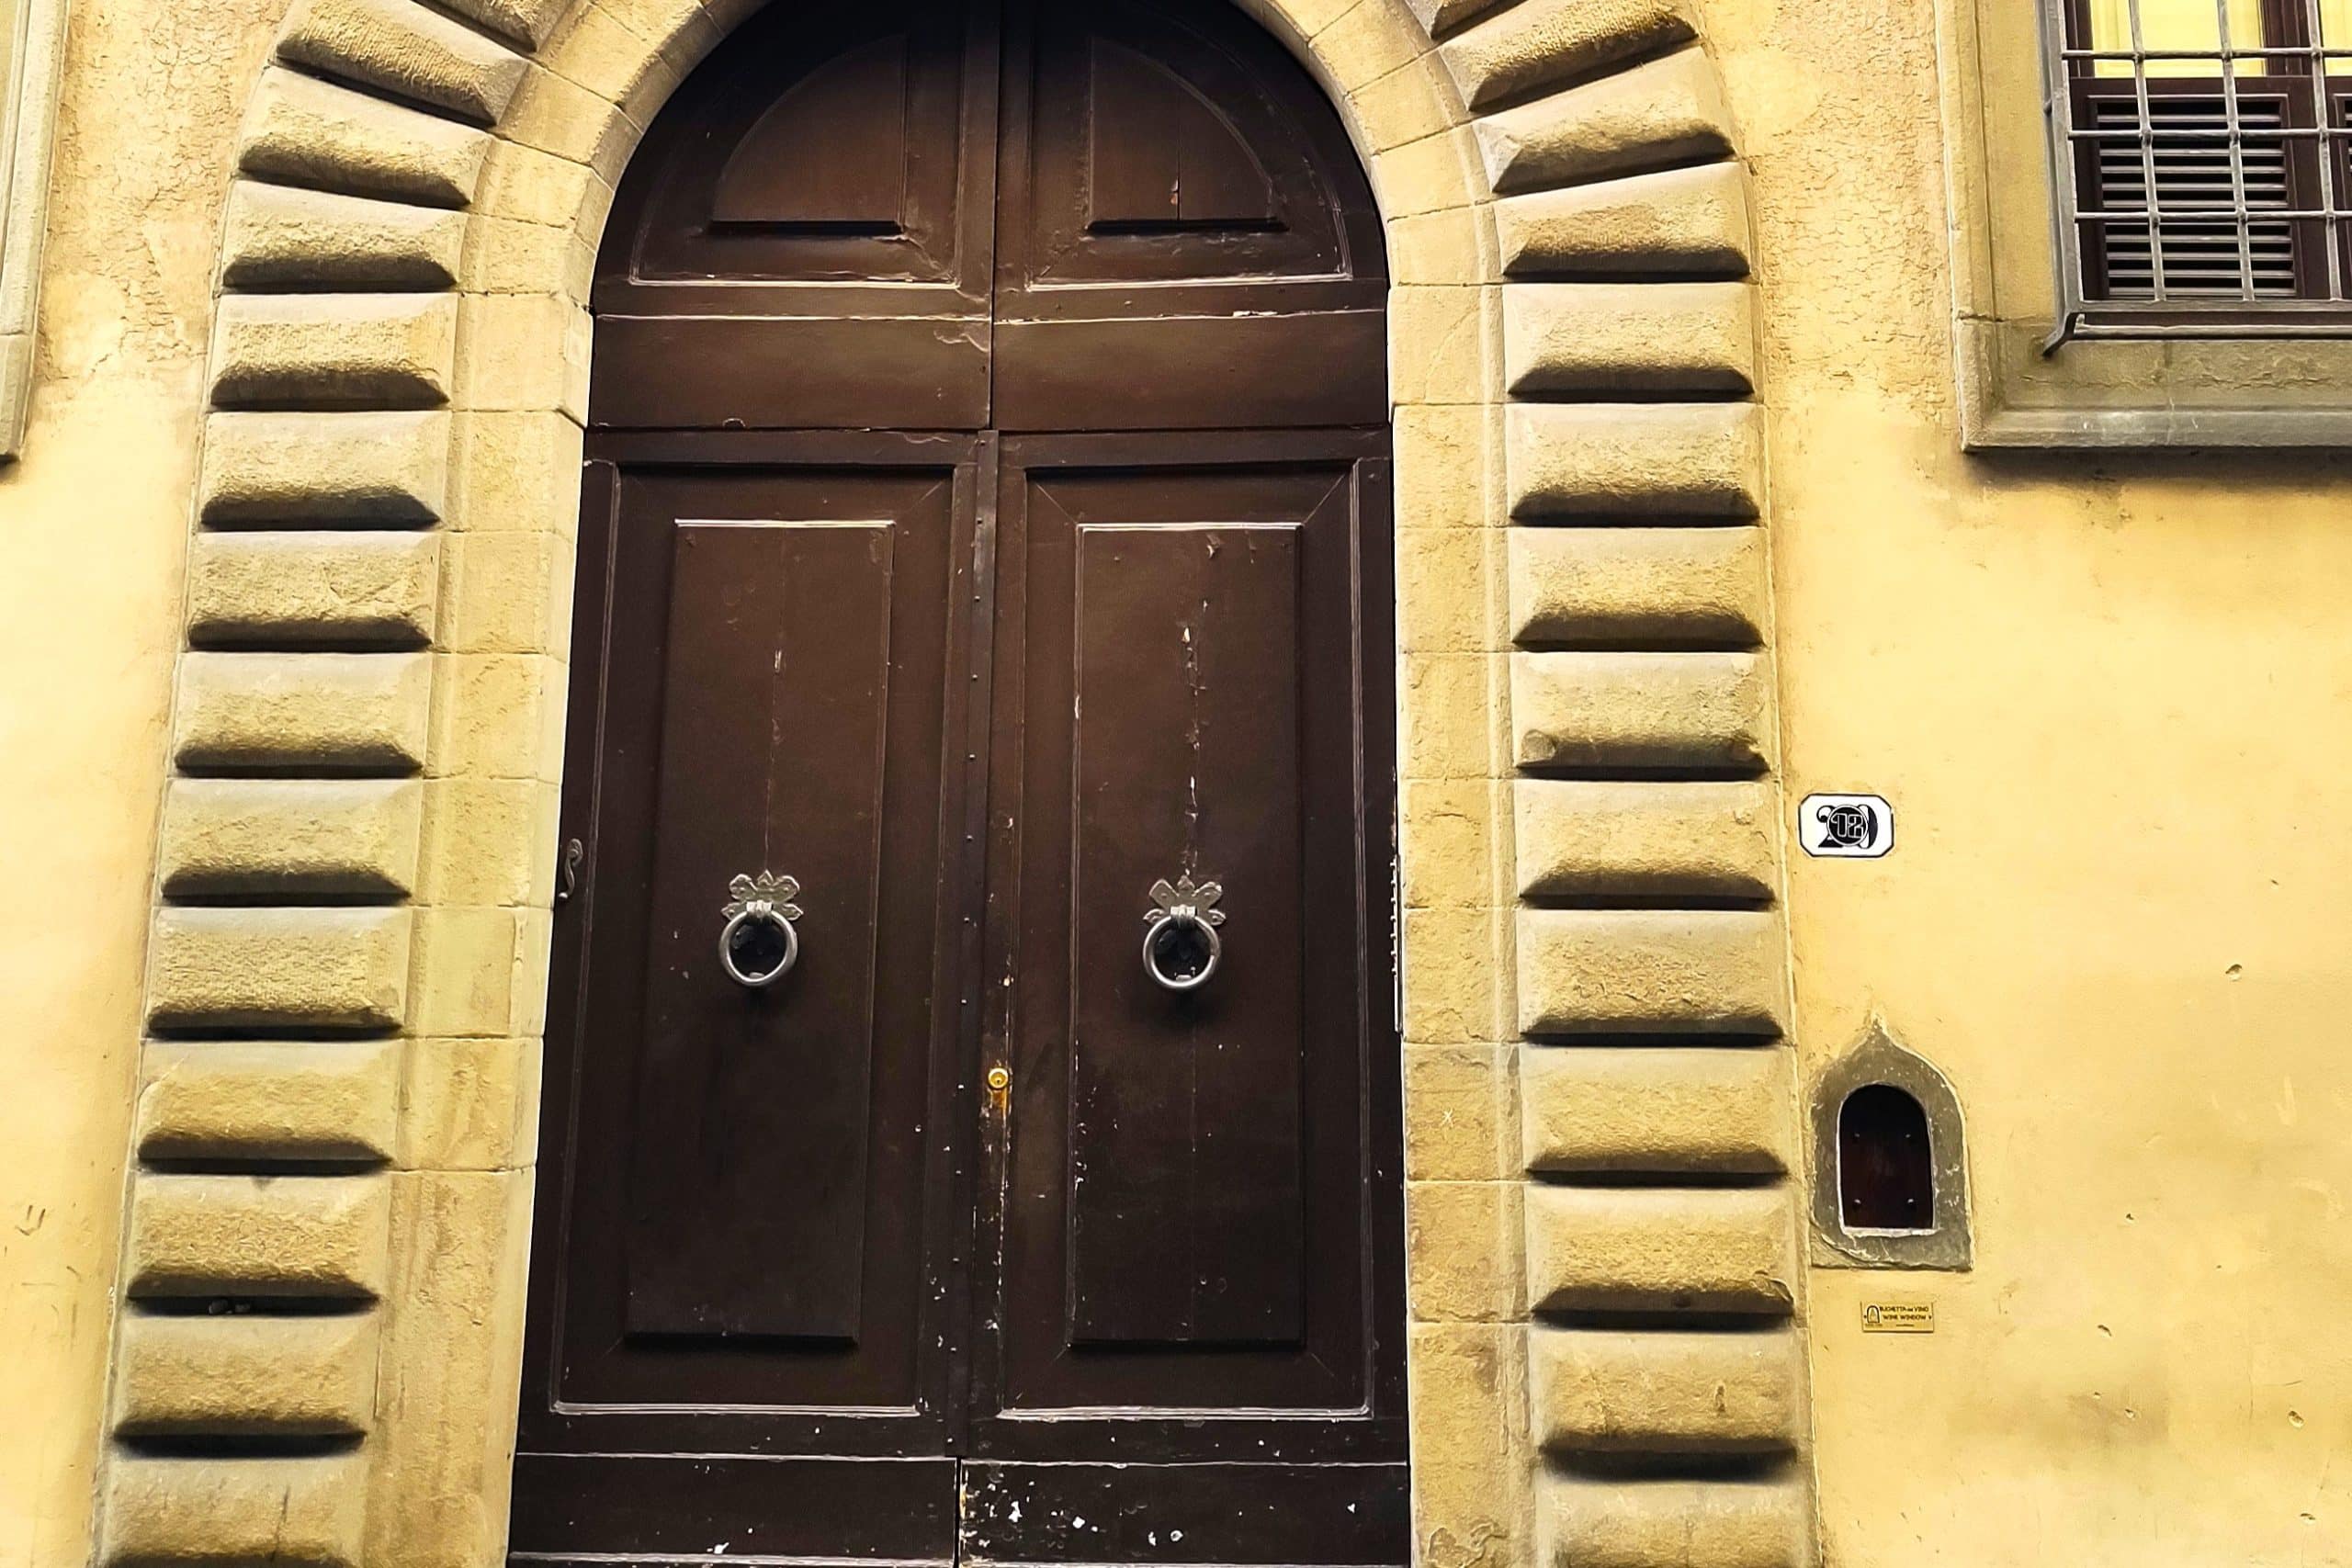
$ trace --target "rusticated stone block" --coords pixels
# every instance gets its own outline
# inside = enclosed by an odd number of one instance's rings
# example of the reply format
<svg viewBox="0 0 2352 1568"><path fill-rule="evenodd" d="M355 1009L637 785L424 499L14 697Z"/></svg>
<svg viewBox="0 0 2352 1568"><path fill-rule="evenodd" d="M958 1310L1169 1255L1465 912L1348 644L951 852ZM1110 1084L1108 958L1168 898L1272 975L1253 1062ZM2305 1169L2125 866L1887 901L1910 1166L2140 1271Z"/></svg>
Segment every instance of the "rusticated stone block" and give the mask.
<svg viewBox="0 0 2352 1568"><path fill-rule="evenodd" d="M243 133L238 166L246 174L353 194L400 198L453 209L472 201L491 139L486 132L274 65L264 72Z"/></svg>
<svg viewBox="0 0 2352 1568"><path fill-rule="evenodd" d="M330 1437L365 1432L372 1414L378 1319L373 1313L295 1316L129 1314L124 1317L117 1351L114 1424L117 1434L129 1437L239 1436Z"/></svg>
<svg viewBox="0 0 2352 1568"><path fill-rule="evenodd" d="M1553 1475L1538 1483L1539 1562L1544 1568L1817 1568L1809 1496L1801 1476L1697 1480Z"/></svg>
<svg viewBox="0 0 2352 1568"><path fill-rule="evenodd" d="M266 1563L289 1568L357 1568L361 1555L368 1456L358 1450L319 1456L178 1458L115 1453L106 1462L98 1561L107 1568L175 1568L179 1565Z"/></svg>
<svg viewBox="0 0 2352 1568"><path fill-rule="evenodd" d="M1522 527L1508 530L1511 635L1524 646L1618 643L1752 648L1764 641L1769 595L1764 536L1759 526L1742 525L1726 527Z"/></svg>
<svg viewBox="0 0 2352 1568"><path fill-rule="evenodd" d="M450 415L437 411L367 412L219 412L208 421L198 498L200 518L211 525L377 526L407 527L435 523L443 513L448 487Z"/></svg>
<svg viewBox="0 0 2352 1568"><path fill-rule="evenodd" d="M219 407L431 408L447 402L452 380L458 313L456 295L435 293L223 295L219 302L212 349L213 400Z"/></svg>
<svg viewBox="0 0 2352 1568"><path fill-rule="evenodd" d="M527 69L527 59L494 40L412 0L301 0L280 28L277 53L281 61L449 112L482 125L495 124Z"/></svg>
<svg viewBox="0 0 2352 1568"><path fill-rule="evenodd" d="M322 896L390 900L405 897L415 890L424 787L414 781L178 778L169 784L161 838L160 875L166 897L268 895L289 898Z"/></svg>
<svg viewBox="0 0 2352 1568"><path fill-rule="evenodd" d="M149 1019L156 1028L275 1028L391 1029L401 1024L406 998L406 974L413 914L406 908L296 908L231 907L161 909L155 917L148 987Z"/></svg>
<svg viewBox="0 0 2352 1568"><path fill-rule="evenodd" d="M447 0L448 8L477 22L489 29L533 48L545 41L562 15L574 7L574 0Z"/></svg>
<svg viewBox="0 0 2352 1568"><path fill-rule="evenodd" d="M1740 909L1700 910L1522 909L1518 917L1520 1026L1527 1036L1636 1033L1773 1035L1781 1026L1786 991L1781 924L1774 911Z"/></svg>
<svg viewBox="0 0 2352 1568"><path fill-rule="evenodd" d="M1478 109L1555 83L1589 74L1611 63L1664 51L1697 37L1697 24L1685 0L1524 0L1441 44L1440 52L1471 108Z"/></svg>
<svg viewBox="0 0 2352 1568"><path fill-rule="evenodd" d="M1770 767L1775 752L1770 663L1761 655L1733 652L1550 651L1516 653L1510 658L1515 763L1527 769L1670 769L1692 772L1755 772Z"/></svg>
<svg viewBox="0 0 2352 1568"><path fill-rule="evenodd" d="M332 288L354 289L436 289L450 287L458 276L466 220L459 210L243 179L233 183L225 218L223 283L231 288Z"/></svg>
<svg viewBox="0 0 2352 1568"><path fill-rule="evenodd" d="M1732 156L1735 145L1718 73L1702 50L1693 46L1522 105L1479 118L1472 123L1496 191L1507 194Z"/></svg>
<svg viewBox="0 0 2352 1568"><path fill-rule="evenodd" d="M393 1156L397 1133L401 1044L395 1039L362 1041L156 1042L146 1047L137 1119L138 1149L148 1160L387 1161Z"/></svg>
<svg viewBox="0 0 2352 1568"><path fill-rule="evenodd" d="M1492 9L1504 0L1407 0L1408 7L1430 37L1439 37L1459 27L1466 21Z"/></svg>
<svg viewBox="0 0 2352 1568"><path fill-rule="evenodd" d="M1785 1317L1793 1308L1796 1271L1794 1201L1784 1187L1706 1189L1538 1187L1531 1186L1525 1198L1530 1305L1544 1313L1745 1314Z"/></svg>
<svg viewBox="0 0 2352 1568"><path fill-rule="evenodd" d="M423 652L373 654L191 652L181 662L175 754L182 767L199 770L396 773L415 771L424 760L431 709L431 656Z"/></svg>
<svg viewBox="0 0 2352 1568"><path fill-rule="evenodd" d="M1763 489L1763 425L1759 409L1749 403L1514 404L1506 414L1510 515L1517 520L1606 520L1668 517L1681 521L1745 521L1760 514Z"/></svg>
<svg viewBox="0 0 2352 1568"><path fill-rule="evenodd" d="M1628 1331L1538 1328L1531 1336L1531 1391L1538 1443L1549 1450L1583 1453L1712 1454L1775 1454L1792 1450L1802 1436L1804 1401L1804 1342L1799 1333L1783 1326L1761 1332Z"/></svg>
<svg viewBox="0 0 2352 1568"><path fill-rule="evenodd" d="M433 532L334 530L309 531L241 530L200 533L193 542L190 561L189 636L196 646L329 644L416 648L432 640L442 538Z"/></svg>
<svg viewBox="0 0 2352 1568"><path fill-rule="evenodd" d="M390 1189L386 1175L268 1178L141 1173L134 1179L125 1267L126 1293L133 1299L228 1296L243 1298L366 1300L381 1294L387 1261Z"/></svg>
<svg viewBox="0 0 2352 1568"><path fill-rule="evenodd" d="M1518 1055L1524 1168L1543 1174L1776 1176L1792 1168L1794 1073L1790 1051L1752 1047L1564 1048L1526 1044Z"/></svg>
<svg viewBox="0 0 2352 1568"><path fill-rule="evenodd" d="M1738 281L1637 283L1520 282L1503 288L1506 389L1515 395L1637 393L1739 394L1753 389L1756 345L1751 286Z"/></svg>
<svg viewBox="0 0 2352 1568"><path fill-rule="evenodd" d="M1642 898L1677 897L1770 898L1776 887L1775 789L1764 781L1634 783L1526 778L1514 783L1518 890L1523 897Z"/></svg>
<svg viewBox="0 0 2352 1568"><path fill-rule="evenodd" d="M1497 225L1505 274L1512 277L1648 275L1662 277L1739 279L1750 271L1752 231L1742 167L1735 162L1691 166L1505 197L1496 204Z"/></svg>

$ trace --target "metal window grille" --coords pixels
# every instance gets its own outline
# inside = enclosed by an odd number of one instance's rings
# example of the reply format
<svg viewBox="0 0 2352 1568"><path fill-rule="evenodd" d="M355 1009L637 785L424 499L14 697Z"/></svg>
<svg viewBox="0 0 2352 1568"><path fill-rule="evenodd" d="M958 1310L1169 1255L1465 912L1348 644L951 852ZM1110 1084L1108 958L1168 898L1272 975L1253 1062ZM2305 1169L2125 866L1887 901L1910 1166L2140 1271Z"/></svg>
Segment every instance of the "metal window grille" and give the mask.
<svg viewBox="0 0 2352 1568"><path fill-rule="evenodd" d="M2352 336L2352 6L2344 0L2041 0L2060 311L2050 346L2077 336Z"/></svg>

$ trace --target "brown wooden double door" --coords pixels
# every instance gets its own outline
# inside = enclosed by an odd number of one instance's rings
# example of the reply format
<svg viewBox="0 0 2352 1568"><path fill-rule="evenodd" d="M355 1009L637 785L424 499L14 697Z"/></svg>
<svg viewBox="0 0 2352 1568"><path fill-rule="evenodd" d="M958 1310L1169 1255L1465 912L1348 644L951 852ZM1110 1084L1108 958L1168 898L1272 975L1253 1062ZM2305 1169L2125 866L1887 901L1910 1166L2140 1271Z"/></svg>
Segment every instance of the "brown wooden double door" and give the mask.
<svg viewBox="0 0 2352 1568"><path fill-rule="evenodd" d="M582 512L560 895L511 1552L525 1561L1387 1564L1407 1562L1399 1093L1394 997L1392 582L1378 227L1334 116L1295 62L1220 0L876 0L755 20L679 92L624 181L600 268L594 402ZM1167 989L1144 963L1159 885L1218 883L1218 968L1196 989ZM720 934L762 876L786 880L797 960L763 987L729 976Z"/></svg>

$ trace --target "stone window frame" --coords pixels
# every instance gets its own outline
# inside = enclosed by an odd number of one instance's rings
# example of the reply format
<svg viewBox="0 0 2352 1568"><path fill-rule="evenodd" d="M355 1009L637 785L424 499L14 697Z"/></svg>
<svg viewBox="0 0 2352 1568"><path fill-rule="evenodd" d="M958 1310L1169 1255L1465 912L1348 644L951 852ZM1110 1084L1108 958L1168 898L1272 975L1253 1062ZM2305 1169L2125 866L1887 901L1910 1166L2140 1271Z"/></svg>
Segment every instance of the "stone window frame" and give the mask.
<svg viewBox="0 0 2352 1568"><path fill-rule="evenodd" d="M41 254L45 234L51 161L62 75L69 0L0 0L0 465L18 457L24 440L33 371Z"/></svg>
<svg viewBox="0 0 2352 1568"><path fill-rule="evenodd" d="M99 1510L101 1564L292 1558L324 1568L492 1568L502 1547L519 1367L590 321L584 303L613 183L655 108L755 0L295 0L249 103L227 208L164 818ZM1815 1556L1792 1059L1753 238L1736 133L1689 0L1241 0L1331 91L1369 171L1389 238L1398 562L1408 1289L1417 1561L1440 1568L1688 1551L1794 1562Z"/></svg>
<svg viewBox="0 0 2352 1568"><path fill-rule="evenodd" d="M1949 239L1962 446L1972 452L2013 449L2322 448L2352 445L2352 338L2075 338L2047 351L2058 307L2051 157L2043 114L2044 50L2042 0L1938 0L1938 48L1945 135Z"/></svg>
<svg viewBox="0 0 2352 1568"><path fill-rule="evenodd" d="M1930 1062L1901 1044L1883 1021L1874 1017L1860 1041L1823 1070L1814 1087L1810 1117L1814 1164L1811 1214L1812 1260L1815 1267L1840 1269L1871 1268L1965 1271L1973 1267L1972 1212L1962 1107L1949 1081ZM1915 1230L1848 1229L1841 1208L1839 1120L1848 1099L1858 1090L1876 1085L1901 1089L1920 1106L1928 1129L1933 1186L1930 1224Z"/></svg>

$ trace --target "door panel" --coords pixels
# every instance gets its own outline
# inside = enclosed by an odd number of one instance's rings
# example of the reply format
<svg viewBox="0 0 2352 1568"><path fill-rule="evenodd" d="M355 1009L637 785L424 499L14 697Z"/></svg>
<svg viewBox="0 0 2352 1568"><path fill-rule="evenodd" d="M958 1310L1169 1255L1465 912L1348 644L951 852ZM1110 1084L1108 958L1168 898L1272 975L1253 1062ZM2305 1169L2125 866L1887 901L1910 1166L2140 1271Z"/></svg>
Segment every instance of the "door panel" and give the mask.
<svg viewBox="0 0 2352 1568"><path fill-rule="evenodd" d="M1012 1078L996 1132L998 1311L980 1353L974 1452L1005 1458L1400 1456L1399 1345L1380 1329L1401 1306L1394 1157L1395 1058L1385 958L1390 750L1386 661L1361 654L1388 595L1385 435L1008 439L1001 479L990 958L996 1004L986 1051ZM1139 952L1153 882L1186 872L1223 884L1224 964L1199 992L1172 996L1147 979Z"/></svg>
<svg viewBox="0 0 2352 1568"><path fill-rule="evenodd" d="M543 1164L516 1502L517 1550L536 1550L525 1523L573 1513L554 1505L579 1472L558 1456L624 1450L687 1454L944 1455L958 1414L947 1393L962 1332L945 1285L962 1190L948 1123L957 1107L961 834L969 675L978 472L971 446L865 435L771 440L763 460L730 470L632 462L590 469L610 502L585 510L565 825L586 848L581 893L562 912L548 1042ZM800 880L800 964L771 990L746 990L720 972L718 942L731 878L765 870Z"/></svg>

